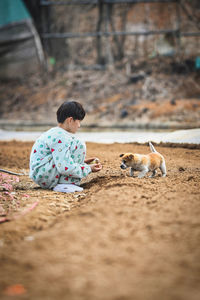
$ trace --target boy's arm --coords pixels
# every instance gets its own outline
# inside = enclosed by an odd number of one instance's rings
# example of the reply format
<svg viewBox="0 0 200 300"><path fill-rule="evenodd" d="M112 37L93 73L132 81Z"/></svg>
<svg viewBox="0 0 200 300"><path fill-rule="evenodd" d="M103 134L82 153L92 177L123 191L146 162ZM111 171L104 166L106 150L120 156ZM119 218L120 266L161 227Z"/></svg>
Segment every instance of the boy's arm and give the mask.
<svg viewBox="0 0 200 300"><path fill-rule="evenodd" d="M56 167L58 171L61 175L72 176L70 177L80 178L80 179L87 176L92 171L90 166L85 163L82 164L76 163L73 161L70 145L59 145L59 143L55 143L54 145L53 143L51 150L55 164Z"/></svg>

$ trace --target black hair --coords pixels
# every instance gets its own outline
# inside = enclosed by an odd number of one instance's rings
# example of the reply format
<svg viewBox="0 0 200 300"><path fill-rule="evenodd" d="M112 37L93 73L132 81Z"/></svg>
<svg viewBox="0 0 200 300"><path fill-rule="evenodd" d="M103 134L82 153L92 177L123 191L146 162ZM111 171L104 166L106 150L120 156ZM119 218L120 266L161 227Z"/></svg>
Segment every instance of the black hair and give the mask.
<svg viewBox="0 0 200 300"><path fill-rule="evenodd" d="M57 113L57 119L58 123L64 123L64 122L68 117L72 117L75 120L83 120L85 116L85 111L80 103L75 101L66 101L58 108Z"/></svg>

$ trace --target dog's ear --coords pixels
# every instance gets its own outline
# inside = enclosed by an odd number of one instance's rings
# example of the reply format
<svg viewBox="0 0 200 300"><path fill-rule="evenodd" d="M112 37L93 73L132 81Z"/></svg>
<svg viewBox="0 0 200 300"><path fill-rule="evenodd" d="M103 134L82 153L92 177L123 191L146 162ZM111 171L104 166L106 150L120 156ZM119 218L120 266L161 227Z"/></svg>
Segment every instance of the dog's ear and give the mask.
<svg viewBox="0 0 200 300"><path fill-rule="evenodd" d="M119 158L120 157L123 157L124 155L125 154L120 154Z"/></svg>
<svg viewBox="0 0 200 300"><path fill-rule="evenodd" d="M131 160L135 157L133 156L135 155L131 154L127 157Z"/></svg>

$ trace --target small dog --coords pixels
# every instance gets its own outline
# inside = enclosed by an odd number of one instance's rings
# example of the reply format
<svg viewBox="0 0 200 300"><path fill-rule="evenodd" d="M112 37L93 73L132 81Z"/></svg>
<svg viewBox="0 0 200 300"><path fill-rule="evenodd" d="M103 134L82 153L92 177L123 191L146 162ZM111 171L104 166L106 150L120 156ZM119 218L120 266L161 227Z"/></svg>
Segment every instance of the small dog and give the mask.
<svg viewBox="0 0 200 300"><path fill-rule="evenodd" d="M161 154L157 152L151 142L149 142L151 153L146 155L129 153L121 154L120 157L122 157L122 162L120 167L121 169L125 169L130 167L130 176L134 176L134 171L140 171L138 178L143 178L146 174L148 172L152 172L151 176L148 177L154 177L156 173L156 169L160 169L162 173L162 177L165 177L167 173L166 170L166 166L164 158Z"/></svg>

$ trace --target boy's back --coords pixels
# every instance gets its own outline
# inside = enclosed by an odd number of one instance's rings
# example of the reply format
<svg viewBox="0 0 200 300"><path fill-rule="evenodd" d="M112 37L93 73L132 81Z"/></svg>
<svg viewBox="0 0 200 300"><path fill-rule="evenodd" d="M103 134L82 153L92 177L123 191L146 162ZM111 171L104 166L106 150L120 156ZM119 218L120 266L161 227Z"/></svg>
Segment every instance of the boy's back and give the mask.
<svg viewBox="0 0 200 300"><path fill-rule="evenodd" d="M43 188L52 188L59 183L74 183L78 185L80 184L80 179L88 175L91 171L89 166L84 163L84 159L80 157L78 153L80 149L85 150L85 145L77 139L71 134L59 127L55 127L45 132L38 138L33 146L30 158L30 177ZM77 163L74 162L74 158L76 158L75 160ZM64 178L61 178L62 174ZM80 164L81 166L77 165Z"/></svg>

